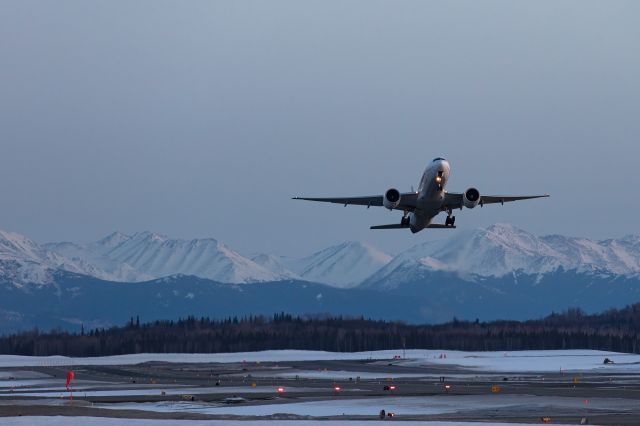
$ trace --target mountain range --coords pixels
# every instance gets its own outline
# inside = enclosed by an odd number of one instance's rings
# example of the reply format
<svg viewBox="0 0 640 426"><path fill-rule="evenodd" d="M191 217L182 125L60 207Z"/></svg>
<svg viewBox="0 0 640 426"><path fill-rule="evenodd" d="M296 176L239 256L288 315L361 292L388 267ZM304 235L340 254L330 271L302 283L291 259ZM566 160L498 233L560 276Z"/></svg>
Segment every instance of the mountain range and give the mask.
<svg viewBox="0 0 640 426"><path fill-rule="evenodd" d="M293 258L269 254L261 254L245 257L223 243L211 238L186 240L170 238L162 234L143 232L127 235L115 232L97 241L86 244L67 242L54 242L40 245L20 234L0 231L0 278L19 286L31 284L46 284L52 281L52 272L58 270L86 275L108 281L125 282L140 282L178 274L195 276L220 282L237 284L297 279L346 288L357 286L372 274L391 260L390 256L367 244L356 242L346 242L322 250L305 257Z"/></svg>
<svg viewBox="0 0 640 426"><path fill-rule="evenodd" d="M52 271L61 270L117 282L141 282L177 274L188 275L233 284L277 281L295 279L346 288L379 283L388 287L407 280L411 275L429 271L445 271L468 277L500 277L516 272L531 274L545 274L559 269L629 276L640 274L640 236L630 235L620 239L595 240L557 235L538 237L511 225L497 224L484 229L458 231L450 237L420 243L393 257L368 244L357 242L344 242L298 259L274 254L260 254L244 256L223 243L212 238L186 240L170 238L159 233L143 232L127 235L115 232L97 241L86 244L63 242L39 244L22 235L0 230L0 277L17 285L49 283Z"/></svg>
<svg viewBox="0 0 640 426"><path fill-rule="evenodd" d="M324 312L421 322L445 321L453 317L490 319L501 318L526 319L574 306L594 311L636 302L640 292L640 237L631 235L619 239L595 240L557 235L538 237L511 225L497 224L487 228L438 234L436 239L420 243L394 256L361 242L345 242L299 258L267 254L244 256L223 243L212 238L184 240L149 232L127 235L115 232L97 241L85 244L66 242L39 244L22 235L0 230L0 331L33 326L71 326L79 324L116 324L131 315L148 315L147 319L171 318L177 315L268 314L282 310L300 314ZM104 300L114 300L114 305L102 306Z"/></svg>

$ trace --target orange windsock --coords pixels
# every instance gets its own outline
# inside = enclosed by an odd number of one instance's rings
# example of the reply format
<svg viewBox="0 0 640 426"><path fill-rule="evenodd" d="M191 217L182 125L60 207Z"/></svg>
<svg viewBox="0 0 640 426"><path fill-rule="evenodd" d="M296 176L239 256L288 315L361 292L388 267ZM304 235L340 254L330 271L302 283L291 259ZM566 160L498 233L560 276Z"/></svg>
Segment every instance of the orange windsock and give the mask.
<svg viewBox="0 0 640 426"><path fill-rule="evenodd" d="M69 386L74 378L74 372L71 370L67 372L66 379L66 387L68 390Z"/></svg>

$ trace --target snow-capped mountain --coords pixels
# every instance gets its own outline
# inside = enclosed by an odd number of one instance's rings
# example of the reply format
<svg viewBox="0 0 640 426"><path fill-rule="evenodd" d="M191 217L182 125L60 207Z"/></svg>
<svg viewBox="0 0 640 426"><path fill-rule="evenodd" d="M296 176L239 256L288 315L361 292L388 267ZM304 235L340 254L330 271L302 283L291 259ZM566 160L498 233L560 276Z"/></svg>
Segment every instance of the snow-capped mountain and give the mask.
<svg viewBox="0 0 640 426"><path fill-rule="evenodd" d="M115 232L97 241L86 244L67 242L57 242L40 245L19 234L2 232L0 236L0 259L3 265L0 277L14 283L48 283L52 281L52 274L56 269L87 275L109 281L126 282L140 282L177 274L191 275L227 283L241 283L292 280L303 280L317 282L343 288L355 287L391 260L390 256L368 245L357 242L346 242L320 251L300 259L287 258L271 254L259 254L250 259L241 255L224 244L212 238L187 240L173 239L161 234L142 232L131 235Z"/></svg>
<svg viewBox="0 0 640 426"><path fill-rule="evenodd" d="M46 245L50 249L72 258L80 258L86 261L101 265L103 268L113 272L113 281L142 281L176 274L191 275L227 283L240 283L283 280L289 278L268 269L241 255L222 243L212 238L187 240L173 239L161 234L146 232L137 233L130 236L116 232L98 241L82 246L65 243L58 243Z"/></svg>
<svg viewBox="0 0 640 426"><path fill-rule="evenodd" d="M305 280L328 284L335 287L348 288L355 287L390 261L390 256L367 244L351 241L330 247L300 259L282 258L285 265Z"/></svg>
<svg viewBox="0 0 640 426"><path fill-rule="evenodd" d="M618 275L628 275L640 272L640 237L631 235L626 236L620 239L609 239L601 241L595 241L585 238L567 237L559 235L542 236L540 240L554 249L564 257L565 261L564 265L566 269L577 269L581 270L598 269L606 270Z"/></svg>
<svg viewBox="0 0 640 426"><path fill-rule="evenodd" d="M280 276L285 277L289 279L302 279L299 275L287 268L283 262L282 258L278 256L269 254L260 254L252 256L251 260L269 270L276 273Z"/></svg>
<svg viewBox="0 0 640 426"><path fill-rule="evenodd" d="M89 251L103 255L109 252L109 251L131 239L131 236L126 235L122 233L116 231L97 241L88 244L87 247Z"/></svg>
<svg viewBox="0 0 640 426"><path fill-rule="evenodd" d="M49 278L51 274L50 269L41 263L45 260L46 255L34 242L21 235L4 231L0 231L0 278L11 281L19 285L30 282L38 284L46 282Z"/></svg>
<svg viewBox="0 0 640 426"><path fill-rule="evenodd" d="M61 270L108 279L110 275L96 266L81 259L71 259L46 249L28 238L19 234L0 230L0 278L19 286L26 284L47 284L52 281L53 273L57 270Z"/></svg>
<svg viewBox="0 0 640 426"><path fill-rule="evenodd" d="M400 283L414 279L426 271L446 271L468 276L501 277L515 272L527 274L543 274L555 271L559 268L581 272L600 272L613 275L632 275L640 272L640 238L631 236L616 240L595 241L583 238L566 237L557 235L537 237L525 231L507 224L497 224L484 229L477 229L465 232L460 232L452 238L421 243L400 254L365 281L365 286L377 285L386 288L392 288Z"/></svg>
<svg viewBox="0 0 640 426"><path fill-rule="evenodd" d="M58 243L48 243L41 246L47 250L65 258L75 263L79 263L86 266L81 271L74 271L109 281L132 282L137 282L149 280L155 277L138 271L128 264L116 261L104 255L99 250L92 250L92 245L84 246L75 243L67 242L62 242Z"/></svg>
<svg viewBox="0 0 640 426"><path fill-rule="evenodd" d="M26 237L15 233L0 231L0 280L19 286L27 284L49 284L53 282L55 271L66 271L98 278L103 280L122 282L140 282L176 274L191 275L227 283L238 283L276 281L294 278L295 274L288 272L281 273L246 258L215 239L199 239L189 240L171 239L165 236L148 232L137 233L130 236L119 233L114 233L98 241L84 245L69 242L51 243L40 245Z"/></svg>
<svg viewBox="0 0 640 426"><path fill-rule="evenodd" d="M156 277L161 277L176 274L193 275L222 282L239 283L282 280L284 277L244 257L224 244L212 238L187 240L171 239L163 235L149 232L143 232L135 234L110 249L103 246L99 248L108 258L120 263L126 263L138 271Z"/></svg>

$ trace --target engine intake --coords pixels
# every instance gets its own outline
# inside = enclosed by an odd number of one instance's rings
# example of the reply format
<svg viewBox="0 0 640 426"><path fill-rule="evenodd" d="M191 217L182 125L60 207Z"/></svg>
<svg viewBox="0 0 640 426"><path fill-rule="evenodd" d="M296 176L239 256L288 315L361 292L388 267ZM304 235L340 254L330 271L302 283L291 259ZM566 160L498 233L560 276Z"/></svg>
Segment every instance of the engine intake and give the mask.
<svg viewBox="0 0 640 426"><path fill-rule="evenodd" d="M391 188L385 192L383 199L383 204L386 209L392 210L397 207L400 203L401 198L400 193L397 189Z"/></svg>
<svg viewBox="0 0 640 426"><path fill-rule="evenodd" d="M463 203L464 207L472 209L478 205L481 197L479 191L475 188L469 188L464 192L463 197Z"/></svg>

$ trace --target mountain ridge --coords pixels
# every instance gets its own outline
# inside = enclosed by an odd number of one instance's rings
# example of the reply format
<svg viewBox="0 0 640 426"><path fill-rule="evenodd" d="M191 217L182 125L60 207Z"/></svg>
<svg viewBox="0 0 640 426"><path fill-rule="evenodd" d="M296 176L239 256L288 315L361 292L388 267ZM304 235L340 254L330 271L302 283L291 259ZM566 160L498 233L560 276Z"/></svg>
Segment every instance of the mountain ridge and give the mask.
<svg viewBox="0 0 640 426"><path fill-rule="evenodd" d="M429 271L451 272L470 280L478 280L482 277L501 277L515 273L545 274L560 270L575 270L580 273L631 276L640 274L640 237L631 234L618 239L595 240L554 234L539 237L508 224L496 224L486 228L459 231L446 238L423 241L392 257L367 243L346 241L298 258L289 258L267 253L246 257L214 238L174 239L163 234L145 231L129 235L116 231L96 241L85 244L66 242L39 244L17 233L0 231L0 276L20 286L31 283L41 285L52 281L52 271L61 270L91 276L109 281L141 282L177 274L191 275L234 284L288 280L292 279L320 283L340 288L373 287L390 289L404 282L411 281Z"/></svg>
<svg viewBox="0 0 640 426"><path fill-rule="evenodd" d="M367 287L378 285L389 289L400 282L409 281L422 272L430 270L452 272L472 280L476 277L501 277L517 272L529 274L547 274L559 270L575 270L580 273L606 272L615 275L633 276L640 273L640 239L633 236L627 236L623 239L610 239L598 241L576 237L567 237L558 235L538 237L514 226L505 224L496 224L487 228L463 231L450 239L422 242L401 253L362 283Z"/></svg>

